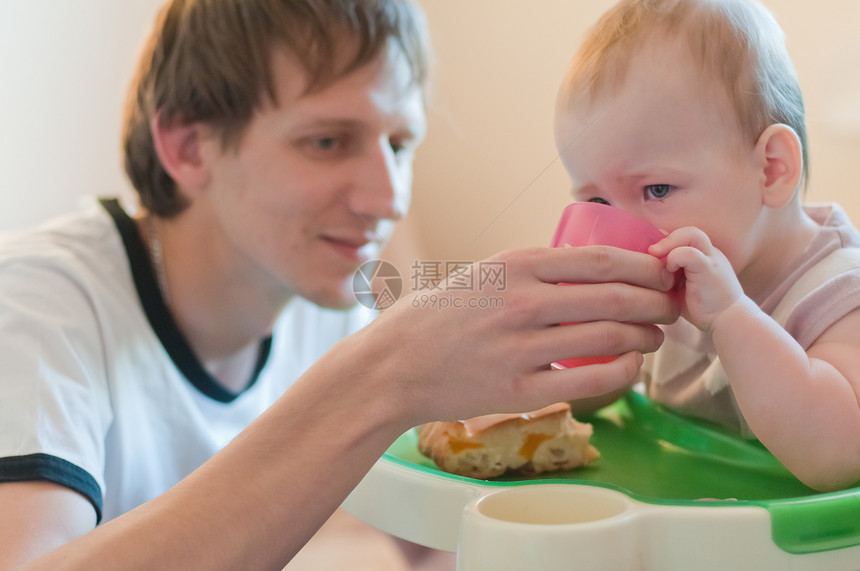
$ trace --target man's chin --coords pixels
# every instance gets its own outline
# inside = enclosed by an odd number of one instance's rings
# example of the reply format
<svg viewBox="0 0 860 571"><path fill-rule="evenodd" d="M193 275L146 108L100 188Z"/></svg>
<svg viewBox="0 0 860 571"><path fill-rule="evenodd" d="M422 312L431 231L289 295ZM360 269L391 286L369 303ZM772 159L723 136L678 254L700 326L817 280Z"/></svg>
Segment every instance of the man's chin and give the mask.
<svg viewBox="0 0 860 571"><path fill-rule="evenodd" d="M346 290L325 291L315 292L311 294L304 296L307 300L323 308L335 310L348 310L356 307L359 303L353 290L351 282Z"/></svg>

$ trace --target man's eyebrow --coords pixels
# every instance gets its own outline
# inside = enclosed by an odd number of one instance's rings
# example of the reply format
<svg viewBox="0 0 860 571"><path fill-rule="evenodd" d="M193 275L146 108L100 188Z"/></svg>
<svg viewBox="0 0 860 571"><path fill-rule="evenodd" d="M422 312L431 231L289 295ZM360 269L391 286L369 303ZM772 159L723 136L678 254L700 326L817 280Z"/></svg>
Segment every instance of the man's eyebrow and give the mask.
<svg viewBox="0 0 860 571"><path fill-rule="evenodd" d="M307 119L307 118L297 121L294 125L295 128L303 129L310 128L323 128L346 129L357 129L363 126L361 121L353 119L320 117L314 117Z"/></svg>
<svg viewBox="0 0 860 571"><path fill-rule="evenodd" d="M343 131L361 131L367 129L368 125L363 121L358 119L317 117L316 118L302 119L295 122L290 128L300 130L329 129ZM413 138L420 138L424 136L424 127L418 128L409 124L405 124L393 132L403 134Z"/></svg>

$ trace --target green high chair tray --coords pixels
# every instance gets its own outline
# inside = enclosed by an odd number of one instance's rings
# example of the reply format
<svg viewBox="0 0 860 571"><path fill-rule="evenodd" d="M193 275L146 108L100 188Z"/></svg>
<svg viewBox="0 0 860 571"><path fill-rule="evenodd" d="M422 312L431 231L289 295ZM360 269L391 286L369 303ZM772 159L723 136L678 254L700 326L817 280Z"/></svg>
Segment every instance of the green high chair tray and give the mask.
<svg viewBox="0 0 860 571"><path fill-rule="evenodd" d="M526 477L503 477L490 480L479 480L445 473L417 450L417 428L403 434L388 450L343 506L360 518L390 533L432 547L456 552L460 523L465 506L476 498L499 489L546 484L564 484L608 488L629 497L650 519L662 521L666 533L649 536L651 544L642 546L645 554L640 569L701 568L704 553L713 558L714 568L757 568L751 563L794 569L860 569L860 487L834 493L819 493L802 484L758 442L741 439L709 425L676 414L633 391L624 398L590 416L581 418L595 427L592 442L602 455L594 464L572 470ZM638 536L630 541L644 541Z"/></svg>

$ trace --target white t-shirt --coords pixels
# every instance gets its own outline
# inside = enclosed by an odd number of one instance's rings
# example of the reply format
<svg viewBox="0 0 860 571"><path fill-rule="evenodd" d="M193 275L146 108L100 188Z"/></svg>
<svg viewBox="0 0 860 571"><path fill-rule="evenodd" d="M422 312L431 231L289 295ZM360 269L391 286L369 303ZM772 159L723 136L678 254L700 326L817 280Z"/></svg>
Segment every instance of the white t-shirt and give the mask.
<svg viewBox="0 0 860 571"><path fill-rule="evenodd" d="M114 200L62 218L31 231L1 237L0 246L0 482L48 480L80 492L92 501L101 521L107 521L166 491L219 450L282 394L298 376L337 341L368 323L374 314L361 306L349 311L325 310L297 297L278 319L271 338L261 342L257 371L243 392L232 394L220 387L197 361L164 305L145 247L132 221Z"/></svg>

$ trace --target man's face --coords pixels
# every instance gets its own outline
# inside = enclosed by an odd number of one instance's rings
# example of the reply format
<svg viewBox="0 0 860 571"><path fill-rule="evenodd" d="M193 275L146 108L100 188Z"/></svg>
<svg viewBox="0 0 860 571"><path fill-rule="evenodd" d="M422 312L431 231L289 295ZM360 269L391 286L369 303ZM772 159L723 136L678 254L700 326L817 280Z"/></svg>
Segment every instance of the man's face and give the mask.
<svg viewBox="0 0 860 571"><path fill-rule="evenodd" d="M590 102L577 104L570 109L560 111L556 118L556 142L563 162L572 181L574 198L579 201L600 200L640 216L667 232L686 226L695 226L703 230L731 262L738 274L754 262L756 245L762 229L762 198L758 186L760 175L754 164L754 141L743 140L727 97L721 91L715 80L704 77L681 47L668 45L641 51L633 57L626 77L617 91L608 86Z"/></svg>
<svg viewBox="0 0 860 571"><path fill-rule="evenodd" d="M299 64L286 54L276 51L273 58L273 76L278 102L265 101L248 126L237 149L221 149L217 138L206 139L200 148L212 166L206 197L218 229L216 236L232 273L274 299L298 295L325 307L344 308L356 303L351 288L353 272L363 263L377 257L391 235L394 222L406 213L410 200L413 157L426 129L423 96L419 86L411 85L405 60L398 52L384 56L316 93L305 94L305 75Z"/></svg>

